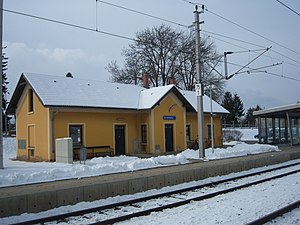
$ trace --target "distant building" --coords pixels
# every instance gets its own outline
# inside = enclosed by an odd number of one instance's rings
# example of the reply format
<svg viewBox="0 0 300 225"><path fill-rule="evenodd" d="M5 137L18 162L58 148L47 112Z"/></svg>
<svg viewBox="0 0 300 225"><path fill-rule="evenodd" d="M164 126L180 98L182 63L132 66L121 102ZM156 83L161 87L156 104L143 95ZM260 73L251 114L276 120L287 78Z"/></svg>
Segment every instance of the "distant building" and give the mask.
<svg viewBox="0 0 300 225"><path fill-rule="evenodd" d="M295 145L300 144L300 103L294 104L272 108L258 111L254 111L253 115L258 118L258 124L259 132L258 136L261 143L278 144L286 144Z"/></svg>
<svg viewBox="0 0 300 225"><path fill-rule="evenodd" d="M145 88L138 86L87 80L69 77L32 74L22 74L15 89L7 110L8 114L16 114L17 157L22 160L49 161L55 161L55 142L56 138L71 137L73 141L74 156L78 157L79 147L86 146L89 155L104 153L112 153L112 155L155 154L175 153L186 149L197 137L197 129L196 96L195 92L182 91L171 85L153 88ZM221 123L223 114L228 112L213 100L215 146L222 146L222 128ZM210 99L205 95L204 100L204 118L205 142L208 147L210 143Z"/></svg>

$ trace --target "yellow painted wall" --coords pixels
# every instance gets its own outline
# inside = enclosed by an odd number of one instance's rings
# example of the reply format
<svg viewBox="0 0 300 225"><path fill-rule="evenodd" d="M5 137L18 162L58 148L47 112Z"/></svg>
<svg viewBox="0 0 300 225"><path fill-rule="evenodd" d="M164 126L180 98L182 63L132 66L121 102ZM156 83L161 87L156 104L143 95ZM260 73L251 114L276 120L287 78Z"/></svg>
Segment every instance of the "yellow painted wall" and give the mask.
<svg viewBox="0 0 300 225"><path fill-rule="evenodd" d="M55 113L55 120L54 124L55 134L55 139L58 138L69 137L69 125L83 125L83 144L88 147L91 146L106 146L108 145L112 148L114 148L114 125L126 125L125 136L126 154L134 153L133 151L134 149L133 142L139 141L140 133L140 125L142 118L138 113L127 113L123 111L117 112L108 112L111 110L107 110L107 112L62 112L60 111Z"/></svg>
<svg viewBox="0 0 300 225"><path fill-rule="evenodd" d="M173 143L174 147L174 151L186 150L185 117L185 109L182 105L182 103L173 93L169 93L160 103L160 104L153 109L153 114L151 123L153 123L154 132L153 133L152 151L154 154L155 146L159 145L161 152L165 152L165 124L173 124L173 134L174 139ZM164 120L163 117L166 116L176 116L176 120Z"/></svg>
<svg viewBox="0 0 300 225"><path fill-rule="evenodd" d="M197 113L186 113L186 109L182 106L182 102L176 97L174 93L170 93L152 110L133 111L127 110L118 110L67 108L51 109L45 108L34 93L34 112L28 112L29 106L29 86L27 86L24 91L16 111L17 151L17 158L25 160L47 161L56 159L53 151L55 146L54 140L58 138L69 137L69 125L83 125L83 144L88 147L91 146L108 146L115 149L114 130L115 125L126 125L125 136L126 154L147 153L156 153L156 146L160 145L160 153L165 153L165 124L173 124L174 152L187 149L186 136L186 124L191 124L191 141L197 138ZM221 116L217 115L214 119L215 129L215 146L222 146ZM147 125L147 144L141 144L141 124ZM207 133L208 131L207 125L210 124L210 117L206 114L204 118L204 125L205 141L208 137ZM18 145L18 140L26 140L26 145L24 150ZM163 116L176 116L176 120L165 120ZM54 117L54 139L52 139L52 122L51 117ZM32 157L30 151L34 151Z"/></svg>
<svg viewBox="0 0 300 225"><path fill-rule="evenodd" d="M213 121L214 125L214 140L215 140L214 144L216 147L220 147L223 146L222 133L222 129L221 125L222 117L221 115L216 115L218 116L215 116ZM197 114L195 113L188 113L187 116L187 124L190 124L191 126L191 140L196 140L198 136L198 128ZM208 139L208 124L209 126L211 122L210 119L210 115L206 114L204 114L204 135L205 143L206 147L208 147L207 144L208 146L210 142Z"/></svg>
<svg viewBox="0 0 300 225"><path fill-rule="evenodd" d="M49 141L48 136L49 130L48 109L44 107L38 98L35 94L33 96L34 108L33 112L29 112L29 85L24 90L24 91L16 111L16 133L17 147L16 145L17 153L17 158L23 160L42 161L46 161L50 160L49 155ZM21 146L17 145L19 140L26 140L26 148L21 150ZM32 155L30 151L34 151Z"/></svg>

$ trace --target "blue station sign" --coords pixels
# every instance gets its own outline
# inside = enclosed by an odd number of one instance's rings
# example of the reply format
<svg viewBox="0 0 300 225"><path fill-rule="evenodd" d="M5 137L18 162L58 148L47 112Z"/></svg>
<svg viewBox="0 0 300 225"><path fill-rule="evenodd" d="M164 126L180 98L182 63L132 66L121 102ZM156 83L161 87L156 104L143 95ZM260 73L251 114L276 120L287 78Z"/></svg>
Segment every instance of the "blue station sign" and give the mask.
<svg viewBox="0 0 300 225"><path fill-rule="evenodd" d="M163 120L176 120L176 116L163 116Z"/></svg>

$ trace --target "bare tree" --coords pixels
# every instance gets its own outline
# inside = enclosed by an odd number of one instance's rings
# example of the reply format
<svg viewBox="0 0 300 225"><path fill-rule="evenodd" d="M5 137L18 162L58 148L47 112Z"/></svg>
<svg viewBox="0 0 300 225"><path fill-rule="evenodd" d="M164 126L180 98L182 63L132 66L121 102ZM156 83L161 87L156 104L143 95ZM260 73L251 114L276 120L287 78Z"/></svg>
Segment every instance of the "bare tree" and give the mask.
<svg viewBox="0 0 300 225"><path fill-rule="evenodd" d="M139 85L142 83L142 75L146 72L149 76L151 86L160 86L167 85L170 79L175 79L177 87L187 90L194 90L196 74L195 59L195 43L194 34L188 32L173 30L170 26L162 25L157 27L149 28L137 33L135 41L122 51L122 55L125 57L124 68L120 68L115 61L110 62L106 68L112 75L111 80L115 82ZM204 86L212 84L216 87L213 91L214 95L214 99L218 100L223 94L224 90L224 82L221 77L214 72L210 67L218 62L219 58L216 52L214 43L206 39L201 42L201 58L203 62L203 76Z"/></svg>

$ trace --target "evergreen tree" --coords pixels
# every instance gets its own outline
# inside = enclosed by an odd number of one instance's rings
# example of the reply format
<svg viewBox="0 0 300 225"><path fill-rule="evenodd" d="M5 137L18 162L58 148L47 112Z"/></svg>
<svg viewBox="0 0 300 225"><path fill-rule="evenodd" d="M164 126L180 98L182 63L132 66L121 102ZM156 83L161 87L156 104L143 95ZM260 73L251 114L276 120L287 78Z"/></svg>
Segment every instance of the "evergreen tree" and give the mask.
<svg viewBox="0 0 300 225"><path fill-rule="evenodd" d="M233 110L233 99L232 94L228 91L226 91L224 95L223 100L221 105L230 112L234 111ZM224 117L224 121L227 125L228 124L232 123L233 120L232 115L234 115L230 113L225 116Z"/></svg>
<svg viewBox="0 0 300 225"><path fill-rule="evenodd" d="M235 123L236 124L238 123L238 119L242 117L244 114L244 108L243 103L239 96L238 96L236 92L233 96L229 91L226 91L224 95L223 100L221 105L230 112L224 118L224 122L227 124L231 124Z"/></svg>
<svg viewBox="0 0 300 225"><path fill-rule="evenodd" d="M234 114L235 118L234 116L234 122L236 123L238 122L238 118L242 118L240 117L244 116L244 108L243 103L239 96L235 92L233 99Z"/></svg>
<svg viewBox="0 0 300 225"><path fill-rule="evenodd" d="M253 127L251 126L255 126L255 119L253 115L253 112L256 111L263 109L258 105L254 108L255 107L251 107L247 110L246 117L246 121L249 125L249 126Z"/></svg>

